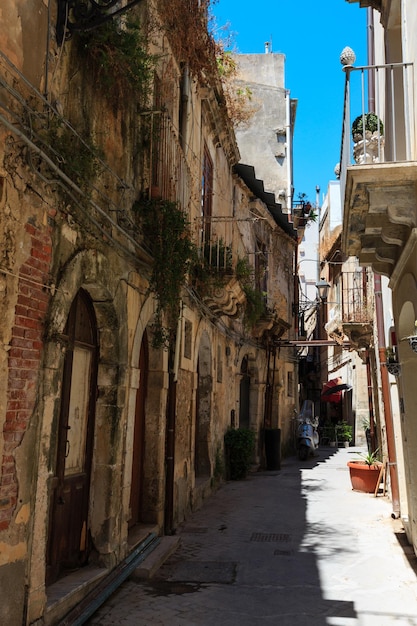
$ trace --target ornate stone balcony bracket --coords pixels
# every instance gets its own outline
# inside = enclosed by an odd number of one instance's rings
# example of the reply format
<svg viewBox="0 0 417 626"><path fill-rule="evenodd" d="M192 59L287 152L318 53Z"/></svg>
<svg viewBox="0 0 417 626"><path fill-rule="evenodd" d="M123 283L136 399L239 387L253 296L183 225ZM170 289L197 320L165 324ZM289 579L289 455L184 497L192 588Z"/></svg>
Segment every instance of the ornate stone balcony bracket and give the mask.
<svg viewBox="0 0 417 626"><path fill-rule="evenodd" d="M213 313L220 316L225 315L230 317L234 317L238 314L240 305L243 304L246 298L245 294L238 280L233 276L225 285L214 290L209 294L204 296L203 300Z"/></svg>
<svg viewBox="0 0 417 626"><path fill-rule="evenodd" d="M417 335L412 335L407 337L404 339L408 340L410 347L413 351L413 352L417 353Z"/></svg>
<svg viewBox="0 0 417 626"><path fill-rule="evenodd" d="M125 6L120 7L120 0L57 0L57 11L56 34L57 43L60 45L66 40L70 39L74 31L86 31L91 30L112 19L124 13L143 0L129 0Z"/></svg>
<svg viewBox="0 0 417 626"><path fill-rule="evenodd" d="M401 373L401 365L397 362L387 362L386 364L387 370L388 372L396 377L398 377Z"/></svg>

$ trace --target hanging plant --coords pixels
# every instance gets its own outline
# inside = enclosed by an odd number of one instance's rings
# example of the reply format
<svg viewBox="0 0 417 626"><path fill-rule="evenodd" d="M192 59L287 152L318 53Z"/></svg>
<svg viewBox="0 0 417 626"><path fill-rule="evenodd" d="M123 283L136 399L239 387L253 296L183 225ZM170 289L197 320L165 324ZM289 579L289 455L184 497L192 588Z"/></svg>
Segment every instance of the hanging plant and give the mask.
<svg viewBox="0 0 417 626"><path fill-rule="evenodd" d="M255 327L257 323L267 312L266 301L266 293L247 284L242 286L246 297L246 301L244 311L244 323L245 327L250 329Z"/></svg>
<svg viewBox="0 0 417 626"><path fill-rule="evenodd" d="M196 254L195 247L191 239L191 235L186 215L176 202L165 200L149 200L137 202L134 206L141 224L144 242L148 246L153 258L153 265L149 289L155 293L157 300L157 307L153 331L153 347L167 347L173 344L180 308L181 291L186 282L190 264Z"/></svg>
<svg viewBox="0 0 417 626"><path fill-rule="evenodd" d="M38 135L42 144L42 149L71 180L82 189L87 199L91 196L92 188L92 183L99 173L101 166L102 152L86 131L84 140L60 119L54 119L49 122L48 127L40 131ZM64 187L60 186L59 191L66 199L66 192Z"/></svg>
<svg viewBox="0 0 417 626"><path fill-rule="evenodd" d="M134 89L137 98L144 103L151 92L156 61L155 56L148 52L145 36L138 21L128 20L122 23L118 20L109 20L96 29L78 34L79 52L85 57L98 83L107 96L114 99L125 97L126 89Z"/></svg>
<svg viewBox="0 0 417 626"><path fill-rule="evenodd" d="M187 64L193 77L203 84L218 77L216 58L216 44L213 36L209 28L209 24L211 17L211 0L169 0L157 0L156 4L164 32L169 41L176 59Z"/></svg>

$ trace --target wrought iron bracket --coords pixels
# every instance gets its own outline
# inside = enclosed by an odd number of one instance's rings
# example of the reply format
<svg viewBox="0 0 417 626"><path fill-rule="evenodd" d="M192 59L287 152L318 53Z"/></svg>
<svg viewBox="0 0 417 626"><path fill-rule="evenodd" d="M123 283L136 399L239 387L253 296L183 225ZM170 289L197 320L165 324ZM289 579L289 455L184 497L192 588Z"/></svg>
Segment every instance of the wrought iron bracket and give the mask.
<svg viewBox="0 0 417 626"><path fill-rule="evenodd" d="M389 373L397 377L401 374L401 365L397 362L398 363L392 362L387 362L386 364L387 370Z"/></svg>
<svg viewBox="0 0 417 626"><path fill-rule="evenodd" d="M94 29L113 18L121 15L143 0L129 0L124 6L120 7L120 0L57 0L57 6L56 39L59 45L71 38L73 33L77 31L86 31Z"/></svg>
<svg viewBox="0 0 417 626"><path fill-rule="evenodd" d="M412 336L407 337L410 346L413 351L417 353L417 337L416 335L412 335Z"/></svg>

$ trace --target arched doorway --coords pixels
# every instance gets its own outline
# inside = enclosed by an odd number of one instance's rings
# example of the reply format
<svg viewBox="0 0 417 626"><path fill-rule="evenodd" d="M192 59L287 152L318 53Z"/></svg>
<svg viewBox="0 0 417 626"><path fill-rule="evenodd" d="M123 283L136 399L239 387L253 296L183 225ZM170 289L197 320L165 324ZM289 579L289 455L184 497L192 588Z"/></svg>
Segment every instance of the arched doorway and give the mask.
<svg viewBox="0 0 417 626"><path fill-rule="evenodd" d="M141 521L143 490L144 459L145 447L145 416L146 400L148 381L149 357L149 350L147 334L145 329L141 344L139 360L139 368L140 376L139 385L136 396L134 433L133 438L133 448L132 469L130 499L130 506L131 516L128 523L129 529Z"/></svg>
<svg viewBox="0 0 417 626"><path fill-rule="evenodd" d="M239 428L250 428L250 379L248 357L246 356L242 359L240 375L241 373L239 400Z"/></svg>
<svg viewBox="0 0 417 626"><path fill-rule="evenodd" d="M52 482L48 547L47 583L53 582L66 571L87 563L90 548L88 512L94 433L98 347L96 318L90 298L85 291L80 290L72 303L65 328L61 338L66 347L64 361L60 410L57 437L57 450L54 473Z"/></svg>
<svg viewBox="0 0 417 626"><path fill-rule="evenodd" d="M212 359L211 354L210 340L207 334L203 334L200 344L197 367L197 383L196 406L195 437L195 477L202 477L210 476L211 467L210 463L209 448L210 423L211 419L212 388L213 382L211 368Z"/></svg>

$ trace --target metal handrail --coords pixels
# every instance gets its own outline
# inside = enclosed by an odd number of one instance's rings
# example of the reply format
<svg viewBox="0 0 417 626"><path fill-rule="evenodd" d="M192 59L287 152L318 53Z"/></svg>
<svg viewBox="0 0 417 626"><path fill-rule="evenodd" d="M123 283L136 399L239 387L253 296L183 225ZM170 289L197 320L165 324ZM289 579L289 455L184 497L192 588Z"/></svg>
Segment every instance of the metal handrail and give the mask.
<svg viewBox="0 0 417 626"><path fill-rule="evenodd" d="M414 140L414 94L412 88L413 62L359 66L344 65L345 78L344 101L340 163L341 196L343 201L346 182L347 169L350 165L410 161L416 160ZM351 122L352 112L355 111L355 117L362 117L364 125L366 113L371 112L368 97L371 85L376 97L372 105L373 111L381 122L372 140L376 147L375 153L367 153L369 144L363 138L361 145L357 144L355 150L357 162L354 158L354 146L351 134ZM385 128L382 134L382 123Z"/></svg>

